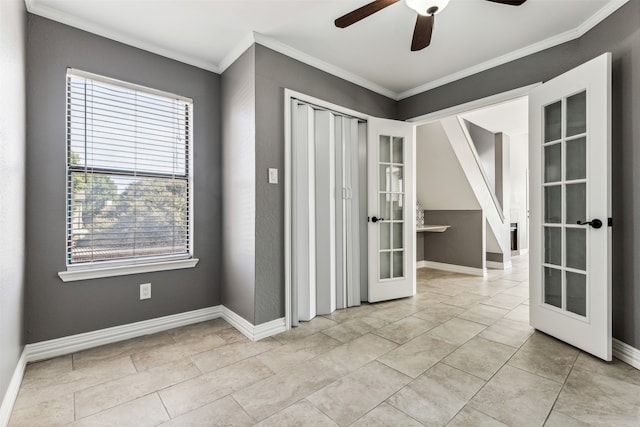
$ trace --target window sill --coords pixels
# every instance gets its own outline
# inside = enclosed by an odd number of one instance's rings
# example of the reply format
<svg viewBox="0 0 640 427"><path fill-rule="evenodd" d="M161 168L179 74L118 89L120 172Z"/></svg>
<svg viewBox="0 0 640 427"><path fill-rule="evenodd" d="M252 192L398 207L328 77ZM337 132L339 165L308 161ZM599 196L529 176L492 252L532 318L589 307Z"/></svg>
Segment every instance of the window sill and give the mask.
<svg viewBox="0 0 640 427"><path fill-rule="evenodd" d="M138 264L133 264L103 267L98 267L65 271L57 273L63 282L67 282L92 279L134 274L190 268L195 267L200 259L194 258L189 259L160 261Z"/></svg>

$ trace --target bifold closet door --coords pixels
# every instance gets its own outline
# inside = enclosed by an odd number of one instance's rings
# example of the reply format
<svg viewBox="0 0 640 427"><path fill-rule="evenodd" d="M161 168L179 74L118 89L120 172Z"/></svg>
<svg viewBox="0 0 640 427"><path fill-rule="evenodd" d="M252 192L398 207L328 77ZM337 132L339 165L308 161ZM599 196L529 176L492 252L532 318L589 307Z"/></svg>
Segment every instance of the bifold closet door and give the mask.
<svg viewBox="0 0 640 427"><path fill-rule="evenodd" d="M292 222L292 291L291 318L293 327L300 321L309 321L318 314L329 314L337 309L359 305L361 300L361 265L363 257L366 267L366 237L363 244L362 217L366 203L366 183L362 170L366 170L366 123L293 100L292 105Z"/></svg>
<svg viewBox="0 0 640 427"><path fill-rule="evenodd" d="M316 241L316 308L317 314L329 314L336 310L336 302L338 290L336 286L336 264L342 264L342 255L337 256L336 245L336 223L337 219L336 210L336 168L335 154L336 150L336 138L335 129L336 117L331 112L324 110L315 110L315 137L313 146L315 150L315 199L316 213L315 217Z"/></svg>
<svg viewBox="0 0 640 427"><path fill-rule="evenodd" d="M298 321L308 321L316 316L316 242L315 215L316 209L314 197L309 196L315 192L315 164L314 133L315 111L310 106L293 101L291 106L293 143L292 148L292 215L292 228L293 232L292 247L292 284L291 307L291 322L293 326L298 325Z"/></svg>
<svg viewBox="0 0 640 427"><path fill-rule="evenodd" d="M361 244L360 233L360 209L359 196L366 193L366 185L363 193L360 189L359 164L360 160L359 143L366 141L359 136L364 127L357 119L341 116L335 118L336 147L335 152L336 176L336 250L338 265L336 272L336 308L344 308L359 305L361 300L360 295L360 264L361 260L360 249Z"/></svg>

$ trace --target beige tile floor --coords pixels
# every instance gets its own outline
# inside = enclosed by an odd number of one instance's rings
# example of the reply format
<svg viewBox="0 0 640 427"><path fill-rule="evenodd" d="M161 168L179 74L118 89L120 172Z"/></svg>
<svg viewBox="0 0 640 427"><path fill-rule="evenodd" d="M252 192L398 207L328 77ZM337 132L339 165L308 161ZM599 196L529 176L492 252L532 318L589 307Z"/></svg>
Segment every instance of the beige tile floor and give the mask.
<svg viewBox="0 0 640 427"><path fill-rule="evenodd" d="M251 426L421 426L584 426L640 426L640 372L621 362L604 363L546 335L533 331L528 325L526 257L518 257L511 271L491 271L487 279L426 269L418 270L418 294L413 298L357 307L322 316L293 330L253 344L220 319L97 348L29 365L10 422L11 426L46 426L63 425L98 426Z"/></svg>

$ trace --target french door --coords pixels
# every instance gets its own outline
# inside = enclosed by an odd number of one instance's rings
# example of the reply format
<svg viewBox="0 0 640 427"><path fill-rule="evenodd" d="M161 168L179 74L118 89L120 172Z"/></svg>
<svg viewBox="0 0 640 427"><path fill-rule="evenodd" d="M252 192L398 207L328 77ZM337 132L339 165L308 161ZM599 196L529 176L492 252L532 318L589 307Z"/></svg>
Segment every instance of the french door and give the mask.
<svg viewBox="0 0 640 427"><path fill-rule="evenodd" d="M611 56L608 52L536 88L529 96L530 136L530 231L530 322L532 326L605 360L611 360L611 229L608 222L611 216L610 175Z"/></svg>
<svg viewBox="0 0 640 427"><path fill-rule="evenodd" d="M368 123L367 164L368 176L368 261L369 265L368 284L368 301L373 302L411 296L415 294L416 282L415 242L416 238L415 223L415 175L414 171L415 153L415 127L409 123L383 119L369 118Z"/></svg>

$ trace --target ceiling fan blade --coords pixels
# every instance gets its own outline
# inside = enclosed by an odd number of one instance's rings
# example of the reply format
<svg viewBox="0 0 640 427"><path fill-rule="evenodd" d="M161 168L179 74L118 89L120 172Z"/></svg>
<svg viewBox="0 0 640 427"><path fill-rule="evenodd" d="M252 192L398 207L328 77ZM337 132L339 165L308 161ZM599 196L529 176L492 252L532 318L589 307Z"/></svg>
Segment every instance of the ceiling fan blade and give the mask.
<svg viewBox="0 0 640 427"><path fill-rule="evenodd" d="M414 30L412 42L411 47L411 51L417 51L425 48L430 45L431 39L434 23L434 15L430 15L426 16L418 14Z"/></svg>
<svg viewBox="0 0 640 427"><path fill-rule="evenodd" d="M335 22L336 27L343 28L347 27L389 6L401 0L376 0L336 19Z"/></svg>
<svg viewBox="0 0 640 427"><path fill-rule="evenodd" d="M527 1L525 0L486 0L489 1L497 3L514 6L519 6L525 3Z"/></svg>

